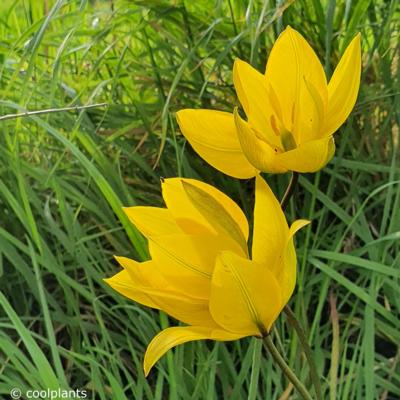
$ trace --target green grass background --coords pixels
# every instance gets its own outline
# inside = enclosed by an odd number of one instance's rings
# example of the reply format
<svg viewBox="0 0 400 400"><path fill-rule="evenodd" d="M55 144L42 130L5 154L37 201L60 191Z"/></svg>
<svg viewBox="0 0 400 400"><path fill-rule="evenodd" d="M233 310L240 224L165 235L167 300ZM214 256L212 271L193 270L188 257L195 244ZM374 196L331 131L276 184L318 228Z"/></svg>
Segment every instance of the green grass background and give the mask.
<svg viewBox="0 0 400 400"><path fill-rule="evenodd" d="M3 0L0 5L0 114L106 102L108 107L0 120L0 399L8 399L10 389L74 388L88 389L92 399L299 399L257 339L249 338L232 343L198 342L180 346L163 358L146 380L141 367L146 344L164 326L177 324L166 316L122 298L101 281L118 270L113 253L143 260L147 257L146 242L122 214L121 205L162 205L159 178L178 176L193 177L212 183L235 199L251 219L253 181L238 181L222 175L200 159L180 135L173 113L184 107L204 107L231 111L237 103L230 70L237 56L263 70L267 54L278 34L288 23L304 34L320 57L329 76L355 32L362 32L363 64L360 96L351 117L336 136L336 157L320 173L301 176L298 190L287 211L288 219L311 218L312 225L297 235L299 282L290 304L306 330L320 374L325 399L387 400L400 398L400 256L399 73L399 9L394 0L333 0L259 1L229 0L167 1L157 0L129 1ZM276 323L273 339L297 375L311 389L308 366L295 335L283 314ZM266 176L278 197L283 194L289 176Z"/></svg>

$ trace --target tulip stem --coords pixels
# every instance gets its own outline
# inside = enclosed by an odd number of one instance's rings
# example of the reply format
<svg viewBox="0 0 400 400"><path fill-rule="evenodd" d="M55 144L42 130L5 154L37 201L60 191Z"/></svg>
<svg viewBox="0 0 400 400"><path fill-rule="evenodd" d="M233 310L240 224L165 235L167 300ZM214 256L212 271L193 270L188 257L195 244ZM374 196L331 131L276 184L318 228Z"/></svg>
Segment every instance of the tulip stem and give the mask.
<svg viewBox="0 0 400 400"><path fill-rule="evenodd" d="M274 359L288 379L298 391L304 400L313 400L310 394L301 382L290 368L273 343L271 339L270 335L268 335L263 337L263 344L264 346Z"/></svg>
<svg viewBox="0 0 400 400"><path fill-rule="evenodd" d="M312 351L304 331L295 315L291 309L287 304L284 308L284 311L286 315L290 325L294 328L298 336L303 349L305 355L309 365L311 378L315 391L316 397L318 400L322 400L322 390L315 363Z"/></svg>
<svg viewBox="0 0 400 400"><path fill-rule="evenodd" d="M287 304L284 308L284 311L288 319L289 323L295 330L298 336L305 355L310 369L310 375L315 391L316 397L318 400L322 400L322 391L320 381L318 377L317 369L315 363L312 351L304 331L301 325L293 312ZM280 204L283 211L285 210L293 194L298 181L299 176L298 172L293 171L289 184L282 199Z"/></svg>
<svg viewBox="0 0 400 400"><path fill-rule="evenodd" d="M298 181L299 173L294 171L293 170L292 175L289 184L283 197L280 204L283 211L285 210L289 202L289 201L293 194Z"/></svg>

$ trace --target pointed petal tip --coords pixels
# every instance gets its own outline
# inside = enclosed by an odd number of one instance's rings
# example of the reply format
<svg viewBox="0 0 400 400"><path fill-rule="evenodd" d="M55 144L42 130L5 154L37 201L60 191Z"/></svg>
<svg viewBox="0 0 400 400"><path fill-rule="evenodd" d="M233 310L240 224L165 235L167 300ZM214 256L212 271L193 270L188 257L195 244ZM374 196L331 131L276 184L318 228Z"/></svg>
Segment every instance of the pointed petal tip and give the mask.
<svg viewBox="0 0 400 400"><path fill-rule="evenodd" d="M289 229L289 238L293 237L299 230L306 226L310 224L311 222L310 220L302 219L297 219L299 220L295 220L291 225Z"/></svg>
<svg viewBox="0 0 400 400"><path fill-rule="evenodd" d="M352 46L352 45L361 51L361 34L359 31L352 39L349 44L348 47Z"/></svg>
<svg viewBox="0 0 400 400"><path fill-rule="evenodd" d="M181 128L181 124L180 117L182 116L183 112L183 110L180 110L175 113L175 117L177 121L180 128Z"/></svg>
<svg viewBox="0 0 400 400"><path fill-rule="evenodd" d="M161 187L162 189L168 185L170 185L171 184L173 180L177 180L181 178L163 178L161 181Z"/></svg>
<svg viewBox="0 0 400 400"><path fill-rule="evenodd" d="M112 288L114 289L112 282L113 284L113 277L109 277L107 278L103 278L102 281Z"/></svg>
<svg viewBox="0 0 400 400"><path fill-rule="evenodd" d="M185 178L177 177L174 177L170 178L164 178L162 182L161 183L161 187L162 193L168 186L169 190L172 190L172 188L177 191L181 191L183 187L183 183L189 179Z"/></svg>
<svg viewBox="0 0 400 400"><path fill-rule="evenodd" d="M237 73L237 69L248 64L247 62L238 57L237 56L234 60L233 70L235 74L235 70Z"/></svg>
<svg viewBox="0 0 400 400"><path fill-rule="evenodd" d="M287 25L285 29L283 30L279 36L281 36L285 34L295 34L302 35L299 32L290 25Z"/></svg>
<svg viewBox="0 0 400 400"><path fill-rule="evenodd" d="M113 255L113 257L120 265L121 263L121 261L123 257L121 256Z"/></svg>
<svg viewBox="0 0 400 400"><path fill-rule="evenodd" d="M243 63L243 61L239 58L235 58L234 60L233 67L232 71L233 77L234 82L238 82L237 83L238 86L240 81L239 76L239 71L240 67Z"/></svg>
<svg viewBox="0 0 400 400"><path fill-rule="evenodd" d="M194 110L191 109L180 109L182 110L178 110L175 114L176 119L181 130L181 131L183 130L184 118L187 117L190 112Z"/></svg>
<svg viewBox="0 0 400 400"><path fill-rule="evenodd" d="M311 224L312 221L307 219L300 219L296 221L299 225L299 228L297 229L300 229L310 224Z"/></svg>
<svg viewBox="0 0 400 400"><path fill-rule="evenodd" d="M118 277L115 276L119 273L114 274L116 275L107 278L103 278L102 281L119 294L121 294L118 289Z"/></svg>
<svg viewBox="0 0 400 400"><path fill-rule="evenodd" d="M143 370L145 378L147 378L150 372L152 367L149 367L144 364L143 366Z"/></svg>
<svg viewBox="0 0 400 400"><path fill-rule="evenodd" d="M359 32L357 33L356 33L348 43L344 50L343 54L342 55L342 59L346 54L347 53L352 53L354 54L359 53L361 56L361 33Z"/></svg>
<svg viewBox="0 0 400 400"><path fill-rule="evenodd" d="M128 215L131 210L132 212L132 209L136 206L124 206L121 208L125 215L129 217L129 215Z"/></svg>

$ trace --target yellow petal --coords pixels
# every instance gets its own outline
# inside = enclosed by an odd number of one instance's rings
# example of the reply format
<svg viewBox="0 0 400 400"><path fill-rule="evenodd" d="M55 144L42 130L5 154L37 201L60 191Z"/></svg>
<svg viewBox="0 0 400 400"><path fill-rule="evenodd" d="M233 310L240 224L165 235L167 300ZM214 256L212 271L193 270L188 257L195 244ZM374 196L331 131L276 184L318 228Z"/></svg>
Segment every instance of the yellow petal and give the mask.
<svg viewBox="0 0 400 400"><path fill-rule="evenodd" d="M256 175L258 171L248 162L241 149L237 136L232 114L213 110L200 110L186 109L178 112L176 116L182 133L189 142L195 151L206 161L215 168L228 175L241 179L250 178Z"/></svg>
<svg viewBox="0 0 400 400"><path fill-rule="evenodd" d="M271 268L275 265L286 244L289 228L279 202L270 188L261 176L256 176L256 182L254 216L253 243L252 246L252 260L256 262L264 264Z"/></svg>
<svg viewBox="0 0 400 400"><path fill-rule="evenodd" d="M357 98L359 89L361 72L361 38L359 33L351 42L345 51L333 74L328 86L328 108L323 131L325 135L330 135L336 131L345 121L353 108Z"/></svg>
<svg viewBox="0 0 400 400"><path fill-rule="evenodd" d="M122 271L107 279L103 280L109 285L116 291L126 297L148 307L159 309L159 306L154 302L150 296L134 286L134 284L129 274L126 270L122 270Z"/></svg>
<svg viewBox="0 0 400 400"><path fill-rule="evenodd" d="M148 285L148 283L152 277L150 276L158 273L153 261L142 263L136 263L135 261L120 257L117 260L127 269L125 269L109 279L105 280L113 289L130 299L136 302L152 308L160 309L178 320L188 324L206 324L211 326L215 324L209 312L208 301L194 298L185 293L179 292L170 287L172 286L167 284L161 287Z"/></svg>
<svg viewBox="0 0 400 400"><path fill-rule="evenodd" d="M276 156L278 149L272 147L257 136L255 131L251 128L249 124L242 119L239 115L236 108L234 112L235 121L241 146L242 146L243 152L251 164L252 163L259 171L274 173L280 173L287 172L287 169L276 164Z"/></svg>
<svg viewBox="0 0 400 400"><path fill-rule="evenodd" d="M160 236L152 239L149 243L149 251L156 266L156 271L164 277L175 289L194 297L208 300L212 273L217 255L221 250L230 250L240 254L244 254L243 250L232 240L229 237L220 235L186 235L172 235Z"/></svg>
<svg viewBox="0 0 400 400"><path fill-rule="evenodd" d="M154 262L152 261L138 262L132 259L125 257L118 256L114 256L115 260L127 271L132 281L131 284L133 283L138 286L147 287L159 288L166 289L171 289L165 279L162 275L158 273Z"/></svg>
<svg viewBox="0 0 400 400"><path fill-rule="evenodd" d="M122 208L129 219L146 238L156 235L161 235L177 233L181 233L182 231L175 221L169 210L163 208L144 206L136 206L132 207L128 207Z"/></svg>
<svg viewBox="0 0 400 400"><path fill-rule="evenodd" d="M271 124L271 116L275 114L270 102L270 96L268 92L267 82L264 75L259 72L249 64L237 58L234 63L233 74L233 78L235 87L238 97L247 116L249 124L255 128L259 133L265 137L265 140L276 146L280 146L279 136L276 135Z"/></svg>
<svg viewBox="0 0 400 400"><path fill-rule="evenodd" d="M238 256L230 252L222 252L217 260L215 269L213 274L210 297L210 311L213 318L218 324L228 331L245 335L262 335L269 331L273 323L277 317L282 307L280 289L274 276L266 266Z"/></svg>
<svg viewBox="0 0 400 400"><path fill-rule="evenodd" d="M293 237L296 232L303 227L310 223L310 221L304 220L295 220L289 229L289 233L285 247L282 255L282 259L280 264L280 268L275 270L275 275L281 289L282 297L282 302L284 306L289 300L292 294L295 287L296 282L297 268L297 261L295 249L293 241Z"/></svg>
<svg viewBox="0 0 400 400"><path fill-rule="evenodd" d="M322 136L321 131L324 122L326 106L324 104L319 92L314 86L312 82L310 82L305 78L299 83L300 91L294 114L293 135L296 139L298 145L308 141L317 139Z"/></svg>
<svg viewBox="0 0 400 400"><path fill-rule="evenodd" d="M304 38L296 31L288 26L275 42L268 59L265 75L267 80L273 87L279 100L282 109L283 117L283 122L287 130L295 134L295 136L298 144L305 139L299 140L302 134L311 135L315 137L317 127L314 123L314 119L316 110L313 98L310 95L309 87L315 87L315 92L319 94L323 108L326 108L327 100L327 88L326 77L322 66L314 51ZM306 127L309 131L303 131ZM310 133L310 129L315 131Z"/></svg>
<svg viewBox="0 0 400 400"><path fill-rule="evenodd" d="M276 155L276 162L289 170L304 173L311 172L315 172L321 169L329 162L333 155L335 149L333 137L326 137L321 139L309 141L292 150Z"/></svg>
<svg viewBox="0 0 400 400"><path fill-rule="evenodd" d="M217 232L224 233L227 237L231 238L242 248L244 255L247 255L247 244L248 226L247 221L242 212L235 207L233 213L228 212L226 208L223 207L222 202L218 201L206 191L192 184L186 180L182 180L183 186L191 202L197 209L208 221L212 221L213 226ZM233 215L240 217L241 225L236 221ZM227 204L231 206L236 204L229 201ZM241 226L245 227L243 232Z"/></svg>
<svg viewBox="0 0 400 400"><path fill-rule="evenodd" d="M205 217L192 202L183 186L182 181L190 184L205 192L217 202L231 217L238 225L246 241L249 229L247 219L238 205L222 192L212 186L197 180L191 179L171 178L164 181L162 185L162 191L164 200L172 214L184 231L188 233L209 232L221 232L218 222ZM206 228L207 231L191 226L194 220L198 225ZM189 219L189 223L186 223Z"/></svg>
<svg viewBox="0 0 400 400"><path fill-rule="evenodd" d="M235 340L241 337L240 335L231 334L220 329L215 329L207 327L193 326L189 326L185 327L174 327L165 329L155 336L150 343L147 348L144 359L144 368L145 376L147 376L154 365L167 351L176 346L191 341L209 339L223 341Z"/></svg>

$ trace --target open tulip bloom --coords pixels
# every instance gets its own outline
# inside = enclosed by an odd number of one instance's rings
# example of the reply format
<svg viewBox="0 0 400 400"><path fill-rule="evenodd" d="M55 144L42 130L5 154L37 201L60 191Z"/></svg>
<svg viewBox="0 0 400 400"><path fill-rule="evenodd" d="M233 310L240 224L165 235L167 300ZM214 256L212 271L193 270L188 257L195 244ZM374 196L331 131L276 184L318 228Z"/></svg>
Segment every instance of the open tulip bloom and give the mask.
<svg viewBox="0 0 400 400"><path fill-rule="evenodd" d="M304 220L297 220L289 228L279 203L262 177L256 176L256 183L252 248L250 257L247 244L249 232L247 219L236 203L215 188L197 180L176 178L165 180L162 184L162 192L167 208L137 206L124 209L126 214L148 240L151 261L139 262L123 257L116 257L123 270L105 281L115 290L138 303L163 311L187 325L167 328L154 337L147 349L144 360L144 368L146 376L154 364L172 347L190 341L205 339L227 341L249 336L264 337L291 296L296 283L296 256L293 240L294 233L309 222Z"/></svg>
<svg viewBox="0 0 400 400"><path fill-rule="evenodd" d="M335 149L333 134L346 120L356 101L360 84L361 60L360 35L356 36L348 46L328 83L322 66L314 51L302 36L292 28L287 27L274 44L268 59L265 74L259 72L244 61L237 59L234 64L233 79L237 95L247 117L247 121L241 118L236 108L233 114L214 110L202 110L186 109L178 112L177 117L181 131L197 153L214 167L228 175L239 178L252 178L260 172L281 173L292 171L303 173L316 171L322 168L333 156Z"/></svg>

